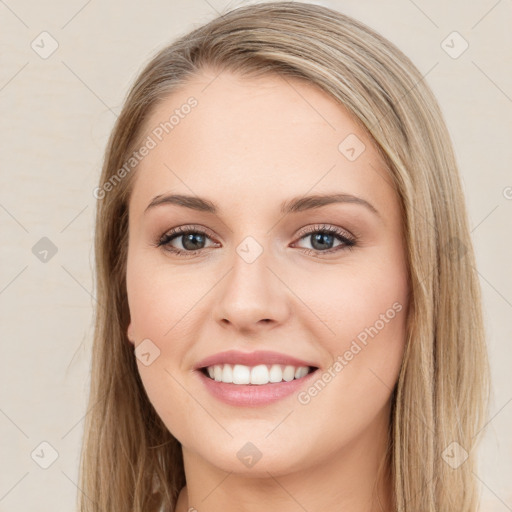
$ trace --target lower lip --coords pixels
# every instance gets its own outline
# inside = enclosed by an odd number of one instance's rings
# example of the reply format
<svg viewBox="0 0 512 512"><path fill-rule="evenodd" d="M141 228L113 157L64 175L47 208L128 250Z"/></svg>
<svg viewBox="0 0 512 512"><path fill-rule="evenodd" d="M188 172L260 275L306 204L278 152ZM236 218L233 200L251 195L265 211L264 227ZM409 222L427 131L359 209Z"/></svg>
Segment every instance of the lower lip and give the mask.
<svg viewBox="0 0 512 512"><path fill-rule="evenodd" d="M198 370L197 373L209 392L215 397L226 404L245 407L250 406L258 406L267 405L285 398L293 394L299 390L311 380L312 376L316 374L317 370L310 373L307 376L287 382L273 383L258 385L241 385L216 381L206 376L202 371Z"/></svg>

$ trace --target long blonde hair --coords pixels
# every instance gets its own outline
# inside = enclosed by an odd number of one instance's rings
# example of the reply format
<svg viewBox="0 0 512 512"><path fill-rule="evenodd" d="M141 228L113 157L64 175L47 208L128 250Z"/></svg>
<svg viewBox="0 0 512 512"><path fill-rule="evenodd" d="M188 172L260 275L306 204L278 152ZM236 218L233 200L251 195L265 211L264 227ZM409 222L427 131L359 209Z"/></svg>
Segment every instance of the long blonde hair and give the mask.
<svg viewBox="0 0 512 512"><path fill-rule="evenodd" d="M300 2L270 2L237 8L188 33L157 53L141 73L130 91L109 140L98 190L95 244L97 299L90 396L81 457L79 505L81 512L148 512L161 509L174 510L178 493L185 483L181 446L164 425L148 399L138 373L132 346L125 337L129 319L125 282L128 226L128 201L135 171L120 173L141 136L149 110L203 69L232 70L247 77L272 73L313 83L345 106L368 133L389 168L389 178L397 192L401 206L410 279L410 302L405 353L393 396L389 432L389 460L396 510L407 512L475 512L479 501L474 477L476 441L486 419L489 382L480 293L463 194L450 139L440 109L424 78L407 57L387 40L358 21L325 7ZM448 460L455 453L461 461L468 452L468 458L457 467Z"/></svg>

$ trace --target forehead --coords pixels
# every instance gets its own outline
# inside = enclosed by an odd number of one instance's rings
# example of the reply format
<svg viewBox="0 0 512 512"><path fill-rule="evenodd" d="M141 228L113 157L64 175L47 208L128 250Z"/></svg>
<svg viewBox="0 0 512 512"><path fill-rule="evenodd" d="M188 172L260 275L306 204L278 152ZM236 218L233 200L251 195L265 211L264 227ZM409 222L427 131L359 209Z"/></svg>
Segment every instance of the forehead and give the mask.
<svg viewBox="0 0 512 512"><path fill-rule="evenodd" d="M245 78L231 72L212 73L205 71L159 103L145 122L143 138L151 147L136 169L131 208L144 209L154 196L171 192L211 197L218 204L231 207L242 202L250 209L258 200L279 205L286 198L311 192L318 193L346 192L364 197L373 202L393 201L394 193L381 158L365 132L343 106L319 88L304 81L273 75L255 78Z"/></svg>

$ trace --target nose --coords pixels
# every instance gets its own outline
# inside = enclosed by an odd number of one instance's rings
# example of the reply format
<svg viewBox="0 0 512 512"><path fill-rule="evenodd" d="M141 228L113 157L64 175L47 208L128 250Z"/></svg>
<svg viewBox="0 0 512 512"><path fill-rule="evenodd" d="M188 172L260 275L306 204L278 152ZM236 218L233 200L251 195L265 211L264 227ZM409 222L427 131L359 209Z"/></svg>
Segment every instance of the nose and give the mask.
<svg viewBox="0 0 512 512"><path fill-rule="evenodd" d="M255 334L263 329L270 330L285 322L290 313L289 289L280 277L278 267L271 257L269 250L265 249L254 261L246 260L235 251L232 261L232 267L225 277L218 286L217 294L215 298L214 315L215 320L220 323L221 327L234 329L243 334Z"/></svg>

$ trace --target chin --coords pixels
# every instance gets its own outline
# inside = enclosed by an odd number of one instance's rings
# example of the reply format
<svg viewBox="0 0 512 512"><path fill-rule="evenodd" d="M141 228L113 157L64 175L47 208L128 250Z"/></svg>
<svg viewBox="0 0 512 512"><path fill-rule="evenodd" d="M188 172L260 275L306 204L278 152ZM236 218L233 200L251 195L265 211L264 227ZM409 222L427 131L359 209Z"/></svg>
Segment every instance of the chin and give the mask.
<svg viewBox="0 0 512 512"><path fill-rule="evenodd" d="M311 458L306 452L301 453L297 446L285 445L277 439L273 440L265 440L264 436L269 432L266 428L265 434L251 437L246 434L242 436L235 436L228 441L220 439L213 441L220 449L212 449L212 440L208 439L200 450L194 450L196 456L201 458L211 465L223 471L257 478L268 478L270 474L274 476L287 474L302 469L306 469L311 463ZM312 445L307 445L309 453ZM256 439L251 441L248 439Z"/></svg>

